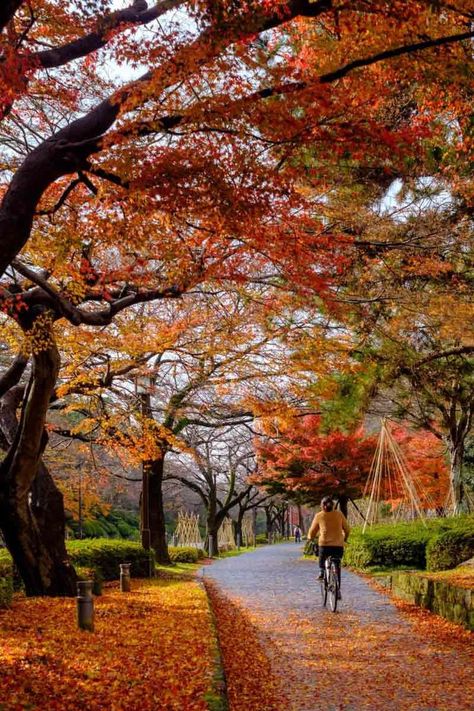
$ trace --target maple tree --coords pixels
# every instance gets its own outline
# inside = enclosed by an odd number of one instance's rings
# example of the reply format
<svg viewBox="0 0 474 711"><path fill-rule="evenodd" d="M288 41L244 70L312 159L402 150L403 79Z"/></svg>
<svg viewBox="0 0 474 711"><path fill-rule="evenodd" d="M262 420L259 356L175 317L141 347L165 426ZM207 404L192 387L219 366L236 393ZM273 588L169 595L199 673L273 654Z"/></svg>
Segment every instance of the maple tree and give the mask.
<svg viewBox="0 0 474 711"><path fill-rule="evenodd" d="M266 429L267 436L257 440L259 464L256 480L270 491L290 498L294 496L317 506L324 495L331 495L338 500L341 510L347 515L348 501L361 498L364 492L376 449L377 435L369 435L360 427L348 433L335 429L326 433L322 428L322 416L306 415L267 424ZM392 434L404 453L408 468L413 472L422 491L431 506L442 508L445 502L448 489L448 478L443 448L429 431L417 432L399 426L392 428ZM403 496L403 491L394 487L391 497L386 498L395 506Z"/></svg>
<svg viewBox="0 0 474 711"><path fill-rule="evenodd" d="M400 97L400 78L404 89L413 81L438 86L431 64L436 59L444 75L465 90L465 43L472 37L470 2L462 0L440 12L428 1L398 4L372 2L340 7L327 0L277 0L264 3L161 1L149 8L143 1L114 12L108 2L61 3L54 0L4 4L0 18L1 36L2 197L0 207L0 260L2 310L28 336L31 365L26 372L25 347L15 335L18 357L2 378L0 392L7 393L27 373L31 385L22 401L18 429L1 466L0 508L4 534L22 572L29 570L28 592L72 591L75 577L66 570L56 579L65 551L58 540L46 545L27 498L37 477L45 442L44 423L60 366L53 324L68 322L79 329L110 326L122 312L144 302L177 298L201 282L255 278L278 285L288 281L333 308L334 281L352 265L346 243L318 217L324 201L307 192L308 180L321 197L344 163L349 172L359 172L365 151L377 171L393 175L415 171L405 158L419 159L432 117L440 115L438 105L430 113L395 110L394 101ZM50 476L47 489L56 502L54 519L61 519L61 503ZM129 80L117 76L116 67L124 68ZM152 25L159 18L168 20L166 25Z"/></svg>

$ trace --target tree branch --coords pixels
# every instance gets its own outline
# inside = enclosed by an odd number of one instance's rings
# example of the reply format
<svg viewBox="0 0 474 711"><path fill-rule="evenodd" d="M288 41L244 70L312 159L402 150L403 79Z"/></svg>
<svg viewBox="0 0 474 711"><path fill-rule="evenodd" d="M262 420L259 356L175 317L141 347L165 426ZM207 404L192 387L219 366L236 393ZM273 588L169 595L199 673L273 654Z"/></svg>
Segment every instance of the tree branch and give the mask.
<svg viewBox="0 0 474 711"><path fill-rule="evenodd" d="M186 0L162 0L149 10L144 0L136 0L132 6L109 14L98 21L96 30L85 36L58 47L33 53L31 57L36 65L42 68L48 69L62 66L72 61L89 55L106 45L109 37L113 36L112 30L125 29L133 25L145 25L157 19L169 11L183 5Z"/></svg>
<svg viewBox="0 0 474 711"><path fill-rule="evenodd" d="M7 24L12 20L17 10L22 4L24 0L4 0L0 5L0 32L4 29Z"/></svg>
<svg viewBox="0 0 474 711"><path fill-rule="evenodd" d="M8 370L4 372L0 378L0 399L11 388L18 383L25 369L29 359L24 355L20 353L16 357Z"/></svg>

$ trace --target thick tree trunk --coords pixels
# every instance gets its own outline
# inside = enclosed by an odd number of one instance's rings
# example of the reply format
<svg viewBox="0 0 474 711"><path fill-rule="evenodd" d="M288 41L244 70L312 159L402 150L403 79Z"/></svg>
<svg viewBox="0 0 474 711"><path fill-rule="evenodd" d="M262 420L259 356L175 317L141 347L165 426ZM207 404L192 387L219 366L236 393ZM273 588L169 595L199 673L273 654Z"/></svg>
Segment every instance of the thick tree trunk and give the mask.
<svg viewBox="0 0 474 711"><path fill-rule="evenodd" d="M207 533L206 548L210 556L215 556L219 554L218 545L218 531L225 517L225 513L218 510L217 493L214 489L209 492L207 516Z"/></svg>
<svg viewBox="0 0 474 711"><path fill-rule="evenodd" d="M34 355L30 387L23 405L21 418L7 453L0 467L0 523L5 541L24 583L27 595L75 595L76 574L68 560L64 542L64 511L62 498L47 470L41 462L41 457L47 439L43 429L51 393L55 385L59 364L59 356L50 332L46 330L47 346Z"/></svg>
<svg viewBox="0 0 474 711"><path fill-rule="evenodd" d="M466 503L465 490L462 473L463 465L463 447L461 443L450 447L450 481L453 504L453 513L457 514L462 513L467 509Z"/></svg>
<svg viewBox="0 0 474 711"><path fill-rule="evenodd" d="M163 493L164 453L161 458L157 459L150 463L149 492L149 513L150 543L155 552L155 556L158 563L165 564L171 564L168 550L166 532L163 499Z"/></svg>
<svg viewBox="0 0 474 711"><path fill-rule="evenodd" d="M239 508L238 514L235 523L236 541L238 545L243 545L242 532L242 526L243 520L245 513L245 509Z"/></svg>
<svg viewBox="0 0 474 711"><path fill-rule="evenodd" d="M63 538L55 537L56 522L52 511L43 516L44 524L49 520L53 525L49 535L43 539L43 525L39 525L27 500L23 499L12 504L11 500L7 510L1 510L2 516L2 531L6 545L12 557L25 586L27 596L38 596L42 595L57 596L74 596L76 592L76 574L68 559Z"/></svg>
<svg viewBox="0 0 474 711"><path fill-rule="evenodd" d="M210 522L208 518L207 526L208 524L208 530L206 544L206 549L210 557L218 556L219 552L218 547L218 531L219 527L214 522Z"/></svg>

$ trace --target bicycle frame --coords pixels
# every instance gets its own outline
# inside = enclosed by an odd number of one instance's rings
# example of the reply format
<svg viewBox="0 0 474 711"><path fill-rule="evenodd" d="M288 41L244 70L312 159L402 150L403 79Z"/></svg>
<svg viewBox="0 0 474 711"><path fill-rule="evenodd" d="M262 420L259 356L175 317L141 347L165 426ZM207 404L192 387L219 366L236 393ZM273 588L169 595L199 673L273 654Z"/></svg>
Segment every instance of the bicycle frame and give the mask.
<svg viewBox="0 0 474 711"><path fill-rule="evenodd" d="M321 592L323 605L325 607L329 598L329 605L332 612L336 612L339 595L340 585L339 581L340 571L340 560L341 559L329 556L325 562L324 578L321 582Z"/></svg>

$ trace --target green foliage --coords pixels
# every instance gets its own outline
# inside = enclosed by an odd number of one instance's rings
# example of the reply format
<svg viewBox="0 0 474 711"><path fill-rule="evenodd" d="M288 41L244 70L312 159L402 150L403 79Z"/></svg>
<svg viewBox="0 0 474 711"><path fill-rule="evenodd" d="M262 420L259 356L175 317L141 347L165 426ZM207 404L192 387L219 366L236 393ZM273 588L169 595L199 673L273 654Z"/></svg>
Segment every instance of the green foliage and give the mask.
<svg viewBox="0 0 474 711"><path fill-rule="evenodd" d="M371 361L370 352L363 355L366 364L356 373L337 373L332 378L337 388L334 397L326 400L322 399L322 417L321 432L327 432L336 429L344 431L349 431L360 422L360 414L366 406L373 392L378 376L377 366Z"/></svg>
<svg viewBox="0 0 474 711"><path fill-rule="evenodd" d="M139 520L138 515L132 512L113 509L106 515L98 511L94 518L89 518L83 521L82 528L83 537L88 538L110 538L115 539L122 538L130 540L139 540ZM79 526L77 521L71 521L67 524L75 536L79 537Z"/></svg>
<svg viewBox="0 0 474 711"><path fill-rule="evenodd" d="M256 545L264 545L268 543L267 533L261 533L256 535Z"/></svg>
<svg viewBox="0 0 474 711"><path fill-rule="evenodd" d="M11 559L9 558L8 554L4 555L4 551L0 551L0 608L8 607L11 603L13 594L13 572Z"/></svg>
<svg viewBox="0 0 474 711"><path fill-rule="evenodd" d="M453 568L474 556L474 526L469 529L448 531L432 538L428 544L426 553L427 561L427 569L431 571L438 571Z"/></svg>
<svg viewBox="0 0 474 711"><path fill-rule="evenodd" d="M425 569L427 564L427 549L430 541L449 532L474 530L474 516L463 516L461 517L428 520L425 525L421 521L379 525L368 528L364 535L361 528L355 528L351 533L344 555L344 563L359 568L377 567L388 568L400 567Z"/></svg>
<svg viewBox="0 0 474 711"><path fill-rule="evenodd" d="M153 553L145 550L138 543L121 540L99 539L92 539L79 541L68 541L67 548L73 565L94 569L106 581L118 579L120 574L119 563L131 563L131 576L136 577L148 577L149 567L150 554L153 558Z"/></svg>
<svg viewBox="0 0 474 711"><path fill-rule="evenodd" d="M170 546L168 549L171 561L175 563L196 563L200 559L204 558L204 553L201 549L189 547L174 547Z"/></svg>

